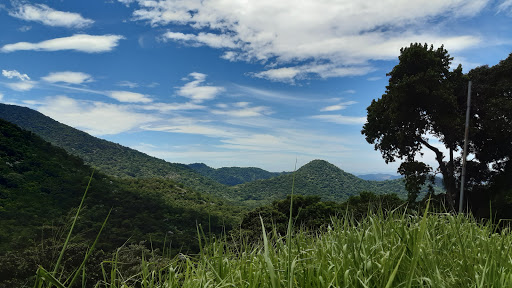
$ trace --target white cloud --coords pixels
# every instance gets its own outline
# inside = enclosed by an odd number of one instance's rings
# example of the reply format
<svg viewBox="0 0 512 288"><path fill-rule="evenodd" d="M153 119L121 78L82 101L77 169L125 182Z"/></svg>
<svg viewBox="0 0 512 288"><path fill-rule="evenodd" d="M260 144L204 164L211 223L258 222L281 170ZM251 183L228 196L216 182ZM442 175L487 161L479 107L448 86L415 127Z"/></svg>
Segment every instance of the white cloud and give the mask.
<svg viewBox="0 0 512 288"><path fill-rule="evenodd" d="M333 123L339 124L354 125L361 125L365 123L366 123L366 117L356 117L352 116L336 115L314 115L316 116L311 116L311 118Z"/></svg>
<svg viewBox="0 0 512 288"><path fill-rule="evenodd" d="M370 77L366 79L369 81L377 81L383 78L384 77L377 76L373 76L375 77Z"/></svg>
<svg viewBox="0 0 512 288"><path fill-rule="evenodd" d="M135 129L146 123L158 120L154 116L138 113L131 111L126 107L117 105L98 102L79 101L65 96L48 97L42 106L38 107L38 111L58 121L79 129L96 136L122 133L128 131Z"/></svg>
<svg viewBox="0 0 512 288"><path fill-rule="evenodd" d="M119 40L124 39L124 37L120 35L98 35L76 34L72 36L52 39L44 41L38 43L20 42L3 46L0 51L7 53L11 52L28 50L39 51L49 51L72 50L89 53L94 53L107 52L113 50L118 44Z"/></svg>
<svg viewBox="0 0 512 288"><path fill-rule="evenodd" d="M31 81L19 81L21 82L7 83L6 84L7 86L13 90L24 92L22 91L28 91L35 87L36 83L37 82Z"/></svg>
<svg viewBox="0 0 512 288"><path fill-rule="evenodd" d="M173 111L188 110L199 110L206 109L206 106L204 106L189 102L185 103L154 103L150 105L145 105L140 107L141 109L148 110L154 110L158 111L162 113Z"/></svg>
<svg viewBox="0 0 512 288"><path fill-rule="evenodd" d="M30 80L30 78L27 74L23 74L19 72L16 70L2 70L2 74L3 76L9 78L7 79L17 78L22 81L26 81Z"/></svg>
<svg viewBox="0 0 512 288"><path fill-rule="evenodd" d="M128 81L122 81L116 84L119 85L117 86L132 88L132 89L140 86L139 85L139 84L134 82Z"/></svg>
<svg viewBox="0 0 512 288"><path fill-rule="evenodd" d="M62 82L60 83L76 84L80 84L93 81L93 78L88 74L81 72L64 71L62 72L53 72L48 75L41 78L43 80L47 82L53 83L57 83Z"/></svg>
<svg viewBox="0 0 512 288"><path fill-rule="evenodd" d="M375 70L375 69L369 66L353 66L347 67L337 66L333 64L310 64L312 65L307 65L291 67L285 67L272 69L252 74L255 77L267 79L273 81L293 83L297 80L309 78L312 75L317 75L322 78L364 75Z"/></svg>
<svg viewBox="0 0 512 288"><path fill-rule="evenodd" d="M94 23L94 21L90 19L83 18L80 14L76 13L59 11L53 9L46 5L42 4L24 4L16 6L14 10L9 12L9 15L23 20L30 21L35 21L50 26L74 28L83 28L88 26Z"/></svg>
<svg viewBox="0 0 512 288"><path fill-rule="evenodd" d="M222 126L209 125L191 124L176 124L172 123L168 125L147 125L142 127L143 129L151 131L169 132L174 133L193 134L216 138L228 138L233 137L242 133L235 129Z"/></svg>
<svg viewBox="0 0 512 288"><path fill-rule="evenodd" d="M1 102L4 96L1 92L0 94L0 100Z"/></svg>
<svg viewBox="0 0 512 288"><path fill-rule="evenodd" d="M459 51L483 42L481 37L461 32L441 33L448 19L462 17L466 18L476 16L491 0L425 0L411 1L407 0L369 1L338 0L272 1L252 1L249 6L245 1L231 0L155 0L151 1L137 0L139 7L133 14L135 20L145 21L154 26L173 25L173 30L162 35L165 39L199 45L207 45L214 48L229 49L221 57L230 61L259 61L273 64L273 69L253 74L255 76L276 81L291 82L295 79L302 79L317 75L323 78L363 75L373 71L371 60L389 60L396 59L400 48L418 41L424 41L439 46L443 44L451 51ZM179 26L196 29L196 33L183 34L176 30ZM510 0L506 0L500 7L509 7Z"/></svg>
<svg viewBox="0 0 512 288"><path fill-rule="evenodd" d="M343 110L347 108L349 106L358 103L355 101L346 101L348 102L343 102L338 104L325 107L320 110L321 111L323 112L328 111L334 111Z"/></svg>
<svg viewBox="0 0 512 288"><path fill-rule="evenodd" d="M177 95L191 99L195 103L201 103L205 101L214 99L217 95L225 90L223 87L215 86L203 85L207 75L197 72L193 72L188 75L194 79L183 86L178 88Z"/></svg>
<svg viewBox="0 0 512 288"><path fill-rule="evenodd" d="M131 3L135 2L135 0L119 0L117 1L123 4L128 7Z"/></svg>
<svg viewBox="0 0 512 288"><path fill-rule="evenodd" d="M234 117L254 117L271 114L272 112L269 107L263 106L258 106L250 107L250 103L246 102L238 102L231 105L224 104L217 104L217 107L223 110L218 109L214 109L210 111L212 113L216 115L224 115Z"/></svg>
<svg viewBox="0 0 512 288"><path fill-rule="evenodd" d="M149 103L153 100L146 95L143 94L127 91L107 91L106 94L110 97L115 99L121 102L136 103Z"/></svg>
<svg viewBox="0 0 512 288"><path fill-rule="evenodd" d="M200 46L205 45L209 46L213 48L235 48L239 47L235 39L228 35L208 33L199 33L198 35L190 34L186 34L175 32L169 31L163 34L163 39L166 40L183 41L184 43L188 43L194 46Z"/></svg>

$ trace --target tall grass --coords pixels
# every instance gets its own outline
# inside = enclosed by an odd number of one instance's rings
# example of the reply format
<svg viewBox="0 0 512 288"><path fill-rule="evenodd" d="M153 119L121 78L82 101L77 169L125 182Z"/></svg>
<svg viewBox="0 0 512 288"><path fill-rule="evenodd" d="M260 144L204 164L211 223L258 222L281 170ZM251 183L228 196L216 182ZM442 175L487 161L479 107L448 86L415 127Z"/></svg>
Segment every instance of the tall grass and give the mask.
<svg viewBox="0 0 512 288"><path fill-rule="evenodd" d="M232 242L228 236L217 238L206 235L198 225L198 240L202 248L198 255L179 255L165 261L152 262L153 255L142 255L139 272L132 275L123 275L117 252L112 259L100 265L104 276L102 281L94 283L94 287L115 288L141 287L146 288L167 287L240 287L244 288L315 287L512 287L512 237L508 228L497 231L492 224L482 224L467 215L429 212L428 205L422 214L412 215L401 209L385 213L381 210L358 221L348 214L333 218L327 229L323 232L292 229L292 217L289 223L287 235L279 235L274 227L268 234L261 220L262 232L260 244L255 244L254 239L239 239ZM37 272L37 281L34 287L86 287L87 274L82 264L69 279L63 280L57 275L59 260L52 274L40 266ZM87 260L88 252L83 263Z"/></svg>
<svg viewBox="0 0 512 288"><path fill-rule="evenodd" d="M512 261L511 257L512 237L507 228L496 234L491 225L482 225L470 217L459 215L426 213L422 216L413 216L394 212L384 217L382 213L371 215L358 223L347 216L333 219L329 228L324 233L303 231L296 232L290 240L273 232L263 235L263 245L249 244L243 241L235 245L226 239L215 239L205 246L200 255L192 256L180 255L168 261L167 266L151 270L151 263L143 261L140 275L131 276L138 279L137 287L342 287L512 287ZM128 287L118 281L113 285L105 281L96 287Z"/></svg>

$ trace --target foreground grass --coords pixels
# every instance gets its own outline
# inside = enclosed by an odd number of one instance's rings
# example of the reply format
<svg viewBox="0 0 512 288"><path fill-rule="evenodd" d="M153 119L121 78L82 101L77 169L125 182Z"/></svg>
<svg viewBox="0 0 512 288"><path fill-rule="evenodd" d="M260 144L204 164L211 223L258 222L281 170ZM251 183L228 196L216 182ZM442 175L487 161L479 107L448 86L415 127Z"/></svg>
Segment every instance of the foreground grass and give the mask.
<svg viewBox="0 0 512 288"><path fill-rule="evenodd" d="M464 215L438 214L433 213L416 216L391 212L386 218L382 214L370 216L359 222L352 221L349 216L334 219L329 227L322 233L297 232L291 238L270 233L264 237L261 245L243 243L234 244L226 240L212 240L206 243L202 236L204 248L199 255L180 255L164 262L155 263L143 260L138 275L122 275L119 268L123 263L117 263L115 257L110 264L112 268L104 271L104 279L94 287L308 287L512 287L512 260L510 256L512 239L508 229L494 231L492 225L483 225Z"/></svg>

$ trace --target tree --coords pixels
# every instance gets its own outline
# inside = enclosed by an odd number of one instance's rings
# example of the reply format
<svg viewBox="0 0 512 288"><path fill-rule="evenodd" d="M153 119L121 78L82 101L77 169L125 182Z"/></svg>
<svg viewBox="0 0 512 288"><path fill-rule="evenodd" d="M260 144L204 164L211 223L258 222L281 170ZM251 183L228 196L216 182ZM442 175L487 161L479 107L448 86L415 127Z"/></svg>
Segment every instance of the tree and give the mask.
<svg viewBox="0 0 512 288"><path fill-rule="evenodd" d="M367 120L362 130L368 142L375 145L375 149L381 152L386 163L402 160L398 173L404 175L411 201L415 199L419 188L434 173L441 172L446 192L446 202L452 209L457 203L459 190L459 179L462 163L461 153L463 144L467 90L467 80L473 81L470 121L470 135L468 150L471 159L467 163L466 186L469 193L467 199L474 212L482 205L487 206L489 201L501 194L512 192L512 165L510 161L512 154L512 53L507 59L492 67L484 66L473 69L465 76L460 65L451 72L449 66L452 59L443 46L436 49L420 44L412 44L400 50L399 62L388 75L390 79L385 93L380 99L374 100L367 109L368 113ZM428 149L435 153L438 166L436 170L418 159L423 153L423 149ZM440 143L446 149L438 149ZM458 158L454 155L458 151Z"/></svg>
<svg viewBox="0 0 512 288"><path fill-rule="evenodd" d="M415 200L419 187L425 183L431 173L438 171L442 174L447 197L449 205L453 207L457 189L455 172L460 161L454 158L454 152L459 151L463 143L464 123L464 97L466 78L462 73L462 69L460 65L454 71L450 71L450 63L452 59L443 46L436 49L432 46L424 45L416 43L400 50L399 63L386 75L390 77L386 91L380 99L374 100L368 108L367 120L361 132L365 135L367 142L375 145L375 149L380 151L386 163L403 160L398 172L405 176L406 186L409 190L411 200ZM435 170L425 163L417 160L418 156L423 155L423 149L430 149L435 155L439 167ZM435 140L443 144L448 152L448 157L437 147Z"/></svg>

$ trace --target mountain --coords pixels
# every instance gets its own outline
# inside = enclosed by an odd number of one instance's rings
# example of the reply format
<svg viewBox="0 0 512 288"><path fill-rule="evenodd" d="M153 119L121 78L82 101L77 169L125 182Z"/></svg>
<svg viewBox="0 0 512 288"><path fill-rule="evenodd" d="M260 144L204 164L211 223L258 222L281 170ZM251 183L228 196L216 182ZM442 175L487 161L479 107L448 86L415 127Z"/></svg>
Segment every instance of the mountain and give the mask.
<svg viewBox="0 0 512 288"><path fill-rule="evenodd" d="M373 192L377 194L390 194L394 193L404 199L408 196L401 179L382 181L372 181L364 180L342 170L336 166L324 160L314 160L298 169L294 174L288 174L265 180L259 180L239 185L233 187L234 192L232 197L247 204L255 206L268 203L274 200L282 199L293 192L300 195L316 195L321 197L325 201L343 201L364 191ZM442 191L441 187L436 186L436 194Z"/></svg>
<svg viewBox="0 0 512 288"><path fill-rule="evenodd" d="M15 125L0 119L0 251L0 255L7 251L25 248L28 245L36 245L44 236L49 237L52 229L58 229L59 222L63 226L67 223L72 211L78 206L91 175L92 168L84 164L82 160L47 142L33 133L22 129ZM163 178L122 179L95 172L84 204L85 208L77 228L84 239L93 239L109 210L113 208L102 242L102 247L117 248L129 239L136 242L149 239L150 235L153 243L163 243L165 236L177 249L194 247L198 244L190 240L197 236L196 228L199 223L215 232L220 232L231 227L237 222L238 208L227 205L220 199L185 188L182 184Z"/></svg>
<svg viewBox="0 0 512 288"><path fill-rule="evenodd" d="M287 172L270 172L259 168L251 167L224 167L216 169L208 166L203 163L194 163L187 166L191 168L197 172L218 182L227 185L232 186L249 182L257 180L265 179L269 179L281 175Z"/></svg>
<svg viewBox="0 0 512 288"><path fill-rule="evenodd" d="M156 177L163 177L183 184L198 191L226 197L228 187L198 173L184 164L172 163L151 156L133 149L105 140L90 135L84 132L61 123L36 111L29 108L12 105L0 104L0 118L15 124L22 128L33 132L54 145L63 148L69 153L83 159L85 163L97 168L106 174L118 177L143 177L147 178Z"/></svg>
<svg viewBox="0 0 512 288"><path fill-rule="evenodd" d="M378 173L376 174L368 174L358 175L356 176L364 180L378 181L393 180L402 178L404 176L396 175Z"/></svg>

